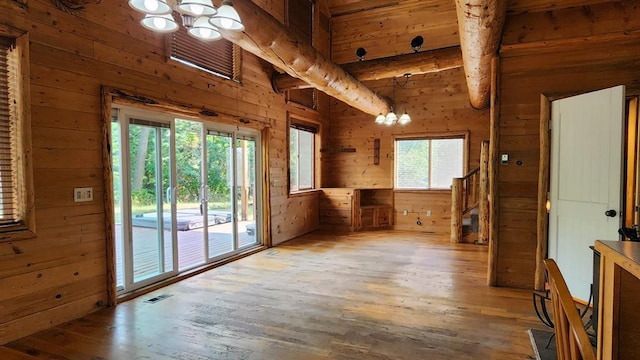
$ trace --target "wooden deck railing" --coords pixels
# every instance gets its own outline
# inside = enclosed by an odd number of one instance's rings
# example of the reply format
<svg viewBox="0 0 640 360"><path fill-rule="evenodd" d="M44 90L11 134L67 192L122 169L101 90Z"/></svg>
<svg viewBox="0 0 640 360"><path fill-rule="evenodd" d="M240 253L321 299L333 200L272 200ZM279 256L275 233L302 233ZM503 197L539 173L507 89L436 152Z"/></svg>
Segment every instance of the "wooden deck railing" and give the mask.
<svg viewBox="0 0 640 360"><path fill-rule="evenodd" d="M482 142L480 166L470 171L461 178L454 178L452 182L451 225L451 241L457 243L462 241L463 217L473 209L479 207L479 231L478 242L483 244L487 242L488 238L486 231L488 228L488 199L487 195L488 187L488 142Z"/></svg>

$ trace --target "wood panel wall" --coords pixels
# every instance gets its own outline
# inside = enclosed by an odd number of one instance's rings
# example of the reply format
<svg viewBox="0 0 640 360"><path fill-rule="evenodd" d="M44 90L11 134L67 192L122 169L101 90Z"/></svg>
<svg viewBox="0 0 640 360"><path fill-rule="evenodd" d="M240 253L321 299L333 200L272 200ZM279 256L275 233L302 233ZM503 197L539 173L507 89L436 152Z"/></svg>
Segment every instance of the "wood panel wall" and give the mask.
<svg viewBox="0 0 640 360"><path fill-rule="evenodd" d="M534 285L536 239L536 225L539 148L540 94L552 97L572 95L622 84L636 91L640 85L640 4L636 1L615 1L607 3L540 12L531 12L507 17L501 51L499 152L511 155L509 165L501 165L498 170L499 220L497 275L497 285L530 288ZM522 167L515 164L519 159L523 162Z"/></svg>
<svg viewBox="0 0 640 360"><path fill-rule="evenodd" d="M470 131L469 162L468 169L478 166L481 141L489 138L489 112L472 109L469 102L463 70L455 69L437 73L412 76L404 87L396 86L395 92L396 108L399 116L406 109L412 118L412 122L405 126L396 125L390 126L374 124L374 117L365 114L336 101L331 102L331 122L329 131L325 133L329 146L333 148L349 147L354 148L356 152L323 153L322 159L324 178L323 187L394 188L394 136L418 134ZM394 229L442 233L448 233L450 226L450 191L422 191L420 192L399 192L395 194ZM393 79L386 79L364 83L383 96L393 97ZM380 165L374 165L374 142L376 138L380 139ZM421 218L422 225L416 225L417 215ZM406 216L401 213L405 208L411 213ZM426 210L431 210L431 217L426 217ZM404 79L398 79L400 84L404 83Z"/></svg>
<svg viewBox="0 0 640 360"><path fill-rule="evenodd" d="M359 60L355 54L356 48L363 47L368 51L364 59L372 59L410 53L414 52L410 45L412 39L420 34L424 39L423 50L454 46L460 44L457 24L455 2L448 0L407 0L399 1L377 0L362 0L352 1L330 0L332 15L332 60L337 63L347 63Z"/></svg>
<svg viewBox="0 0 640 360"><path fill-rule="evenodd" d="M272 179L286 179L286 107L284 97L273 92L269 80L271 66L247 53L243 53L242 84L226 81L165 59L165 39L139 26L140 15L129 8L126 1L104 0L99 4L90 3L81 15L73 16L60 10L47 0L30 0L26 9L19 7L16 2L5 0L0 2L0 23L28 31L30 36L31 80L31 102L37 239L0 243L0 344L86 314L104 306L107 292L106 274L104 193L110 189L104 189L101 125L101 86L105 85L200 108L204 107L226 115L220 121L236 124L239 117L251 120L250 128L269 127L270 157L267 170ZM289 197L285 181L272 181L270 191L272 243L276 244L317 228L318 194L314 193L297 197ZM95 189L94 202L73 203L72 188L90 186ZM283 1L254 0L282 21L284 12ZM320 48L328 51L329 29L315 33ZM329 13L325 0L318 3L326 19ZM326 97L320 110L329 108Z"/></svg>

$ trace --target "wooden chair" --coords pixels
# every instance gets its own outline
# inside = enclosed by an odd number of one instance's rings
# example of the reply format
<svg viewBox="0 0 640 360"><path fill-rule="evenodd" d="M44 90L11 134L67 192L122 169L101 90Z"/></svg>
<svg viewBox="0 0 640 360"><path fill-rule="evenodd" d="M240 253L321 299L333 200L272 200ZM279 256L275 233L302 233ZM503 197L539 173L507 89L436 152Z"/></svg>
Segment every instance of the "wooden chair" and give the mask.
<svg viewBox="0 0 640 360"><path fill-rule="evenodd" d="M545 259L544 263L547 269L553 307L554 327L556 339L557 356L559 360L595 360L596 357L583 323L579 315L577 308L564 279L556 263L553 259Z"/></svg>

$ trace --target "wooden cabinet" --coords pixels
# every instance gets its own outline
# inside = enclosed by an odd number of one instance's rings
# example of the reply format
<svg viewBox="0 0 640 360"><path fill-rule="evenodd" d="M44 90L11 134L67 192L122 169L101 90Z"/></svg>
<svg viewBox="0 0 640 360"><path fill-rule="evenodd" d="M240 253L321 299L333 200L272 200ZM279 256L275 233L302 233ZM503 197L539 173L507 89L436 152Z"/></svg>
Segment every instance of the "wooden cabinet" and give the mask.
<svg viewBox="0 0 640 360"><path fill-rule="evenodd" d="M389 228L393 223L393 189L357 189L356 202L357 200L358 208L355 230L367 230Z"/></svg>
<svg viewBox="0 0 640 360"><path fill-rule="evenodd" d="M320 197L319 209L320 225L322 228L334 231L355 231L355 222L357 207L355 203L355 189L351 188L323 188Z"/></svg>
<svg viewBox="0 0 640 360"><path fill-rule="evenodd" d="M320 224L324 229L351 231L368 230L390 228L393 224L393 189L369 189L347 188L323 188L320 200Z"/></svg>
<svg viewBox="0 0 640 360"><path fill-rule="evenodd" d="M600 280L598 313L597 350L597 360L613 360L640 359L640 314L638 310L640 306L640 243L627 241L603 241L597 240L594 247L600 254Z"/></svg>
<svg viewBox="0 0 640 360"><path fill-rule="evenodd" d="M359 225L359 230L364 230L389 227L391 225L392 207L389 205L371 205L367 206L361 206L360 209Z"/></svg>

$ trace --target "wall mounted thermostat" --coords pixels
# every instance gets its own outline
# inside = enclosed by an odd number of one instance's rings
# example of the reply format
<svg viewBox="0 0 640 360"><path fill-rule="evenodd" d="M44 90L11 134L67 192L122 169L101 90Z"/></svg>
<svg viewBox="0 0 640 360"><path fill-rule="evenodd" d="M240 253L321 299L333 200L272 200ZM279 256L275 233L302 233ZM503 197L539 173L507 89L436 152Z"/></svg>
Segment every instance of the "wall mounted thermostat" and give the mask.
<svg viewBox="0 0 640 360"><path fill-rule="evenodd" d="M501 157L501 164L505 165L508 164L509 156L508 154L502 154Z"/></svg>

